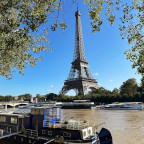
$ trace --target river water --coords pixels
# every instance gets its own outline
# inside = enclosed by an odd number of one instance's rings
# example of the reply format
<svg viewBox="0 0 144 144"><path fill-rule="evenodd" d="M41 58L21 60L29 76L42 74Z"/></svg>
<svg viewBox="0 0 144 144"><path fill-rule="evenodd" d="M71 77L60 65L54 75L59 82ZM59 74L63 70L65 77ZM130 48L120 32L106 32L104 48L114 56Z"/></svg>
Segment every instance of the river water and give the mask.
<svg viewBox="0 0 144 144"><path fill-rule="evenodd" d="M99 126L97 130L99 131L102 127L108 128L107 129L111 132L113 139L114 144L144 144L144 110L108 110L90 109L62 109L62 119L69 119L72 117L76 120L84 120L88 121L90 126L98 125L102 123L106 123L104 124ZM0 141L0 144L6 144L4 143Z"/></svg>
<svg viewBox="0 0 144 144"><path fill-rule="evenodd" d="M79 120L79 119L88 121L90 126L98 125L102 123L106 123L98 127L98 130L104 127L110 130L110 131L112 135L114 144L144 144L144 110L138 111L140 110L107 110L89 109L63 109L62 112L62 117L65 118L65 117L68 118L74 117L74 119Z"/></svg>

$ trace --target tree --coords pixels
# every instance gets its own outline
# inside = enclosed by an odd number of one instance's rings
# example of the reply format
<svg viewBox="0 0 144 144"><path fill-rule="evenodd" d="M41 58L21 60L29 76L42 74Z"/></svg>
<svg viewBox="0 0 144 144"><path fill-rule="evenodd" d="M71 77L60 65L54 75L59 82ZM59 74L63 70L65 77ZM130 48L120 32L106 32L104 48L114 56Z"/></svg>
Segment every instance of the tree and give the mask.
<svg viewBox="0 0 144 144"><path fill-rule="evenodd" d="M138 92L136 92L134 96L134 100L136 101L140 101L141 99L141 94Z"/></svg>
<svg viewBox="0 0 144 144"><path fill-rule="evenodd" d="M108 90L102 87L98 88L100 89L93 89L91 93L94 94L92 93L96 94L100 94L101 96L101 94L106 95L104 94L108 95L106 94L111 94L111 91Z"/></svg>
<svg viewBox="0 0 144 144"><path fill-rule="evenodd" d="M121 34L122 39L127 38L129 44L131 44L131 49L125 51L126 56L127 54L127 59L131 59L129 60L133 63L132 67L134 68L137 67L138 72L142 74L144 74L144 29L144 19L143 15L144 11L144 1L142 0L131 0L131 2L129 2L122 0L115 0L117 1L111 0L84 0L89 6L89 15L92 20L91 26L92 24L92 29L93 33L96 31L100 31L100 27L102 24L103 20L100 16L101 13L103 9L103 5L106 3L107 5L106 10L107 8L107 12L105 14L107 15L107 19L110 23L110 25L113 25L115 20L116 15L114 14L116 9L116 11L124 12L123 13L123 14L120 18L122 23L120 23L119 28L119 29L121 32L120 36Z"/></svg>
<svg viewBox="0 0 144 144"><path fill-rule="evenodd" d="M18 98L18 100L30 101L32 96L31 94L22 94L24 95L19 95Z"/></svg>
<svg viewBox="0 0 144 144"><path fill-rule="evenodd" d="M114 94L119 94L119 89L115 88L114 88L112 92Z"/></svg>
<svg viewBox="0 0 144 144"><path fill-rule="evenodd" d="M132 78L130 79L126 80L128 81L123 82L123 83L120 88L120 93L123 97L123 95L134 96L135 92L136 93L138 86L137 81L136 83L136 79Z"/></svg>
<svg viewBox="0 0 144 144"><path fill-rule="evenodd" d="M1 23L0 30L0 75L1 75L9 79L12 78L15 67L22 76L27 64L30 64L32 67L35 66L37 61L42 59L40 55L41 52L51 50L49 47L50 42L47 38L49 29L55 31L58 26L64 31L67 26L63 21L59 21L59 16L61 13L60 9L63 8L64 0L0 0L0 19ZM133 64L133 67L137 67L139 73L144 73L144 52L143 48L144 42L143 30L144 20L143 14L144 8L143 0L134 0L131 2L127 3L123 0L124 1L118 0L82 0L88 7L88 14L91 19L92 32L100 31L100 27L103 23L103 19L101 18L101 14L105 9L104 5L106 4L106 13L107 19L110 23L110 25L113 25L115 20L115 11L123 11L123 15L121 18L122 23L119 28L122 33L121 34L122 38L127 38L128 42L132 45L131 49L125 52L127 54L127 58L131 60ZM50 22L51 18L55 18L53 20L54 24L49 27L44 28L42 32L37 29L44 23Z"/></svg>
<svg viewBox="0 0 144 144"><path fill-rule="evenodd" d="M142 92L141 97L141 101L144 102L144 92Z"/></svg>
<svg viewBox="0 0 144 144"><path fill-rule="evenodd" d="M13 101L13 97L9 95L8 95L4 97L4 101L9 102L9 101Z"/></svg>
<svg viewBox="0 0 144 144"><path fill-rule="evenodd" d="M143 93L144 91L144 76L142 76L141 81L141 83L137 90L137 92Z"/></svg>
<svg viewBox="0 0 144 144"><path fill-rule="evenodd" d="M0 96L0 101L3 102L4 100L4 96Z"/></svg>
<svg viewBox="0 0 144 144"><path fill-rule="evenodd" d="M144 88L144 74L141 79L141 87Z"/></svg>
<svg viewBox="0 0 144 144"><path fill-rule="evenodd" d="M58 97L58 95L53 93L50 93L45 95L46 100L56 100Z"/></svg>
<svg viewBox="0 0 144 144"><path fill-rule="evenodd" d="M38 98L38 101L45 101L45 96L39 95L41 94L36 94L36 98Z"/></svg>
<svg viewBox="0 0 144 144"><path fill-rule="evenodd" d="M51 50L47 45L51 44L50 43L47 39L48 30L45 28L40 32L37 34L38 29L41 25L42 24L47 22L46 17L53 13L53 12L57 11L61 8L61 4L60 0L1 0L0 3L0 19L1 23L0 30L0 75L4 76L9 79L12 77L14 68L18 69L20 74L23 74L23 72L27 64L29 64L33 67L36 63L37 60L41 60L41 57L37 55L42 51L46 51ZM62 23L60 23L60 24L62 28L67 27ZM54 30L53 26L52 29Z"/></svg>

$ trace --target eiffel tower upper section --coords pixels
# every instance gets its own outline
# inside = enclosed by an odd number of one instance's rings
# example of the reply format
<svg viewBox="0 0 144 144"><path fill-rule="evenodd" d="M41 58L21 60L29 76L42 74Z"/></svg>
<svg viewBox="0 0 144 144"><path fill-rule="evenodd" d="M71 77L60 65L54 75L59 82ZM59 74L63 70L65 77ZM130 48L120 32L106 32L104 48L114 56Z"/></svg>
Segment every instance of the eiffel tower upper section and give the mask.
<svg viewBox="0 0 144 144"><path fill-rule="evenodd" d="M82 62L87 63L85 54L84 50L83 39L82 33L81 20L80 15L81 17L81 13L77 10L75 14L76 19L76 23L75 38L75 47L74 56L73 63L78 62Z"/></svg>
<svg viewBox="0 0 144 144"><path fill-rule="evenodd" d="M79 10L77 9L76 13L75 11L76 22L75 39L75 43L74 56L70 72L68 77L64 84L64 86L61 91L61 93L65 94L66 93L70 90L73 89L75 90L77 94L82 95L84 95L89 88L98 88L97 82L96 81L93 77L90 71L86 58L84 50L83 39L82 35L81 18L81 14Z"/></svg>

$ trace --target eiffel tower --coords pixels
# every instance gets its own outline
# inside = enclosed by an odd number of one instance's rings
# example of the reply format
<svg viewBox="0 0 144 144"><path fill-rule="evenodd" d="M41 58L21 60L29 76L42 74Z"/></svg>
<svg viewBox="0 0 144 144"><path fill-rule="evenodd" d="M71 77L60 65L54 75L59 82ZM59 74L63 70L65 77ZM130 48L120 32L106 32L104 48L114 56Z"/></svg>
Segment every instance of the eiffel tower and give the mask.
<svg viewBox="0 0 144 144"><path fill-rule="evenodd" d="M89 68L88 63L86 59L84 50L82 34L81 20L80 15L81 17L81 14L77 7L77 11L75 12L76 22L75 40L75 45L74 56L71 68L69 75L67 79L64 83L64 85L60 93L65 94L70 90L72 89L75 90L76 94L79 95L85 95L90 87L90 89L94 88L98 88L97 82L93 77Z"/></svg>

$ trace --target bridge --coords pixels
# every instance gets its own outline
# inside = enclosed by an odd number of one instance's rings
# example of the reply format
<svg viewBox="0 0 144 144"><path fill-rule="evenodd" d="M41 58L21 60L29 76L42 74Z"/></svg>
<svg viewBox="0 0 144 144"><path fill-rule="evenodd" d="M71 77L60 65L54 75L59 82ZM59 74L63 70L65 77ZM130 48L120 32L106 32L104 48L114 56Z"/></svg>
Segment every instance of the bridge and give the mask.
<svg viewBox="0 0 144 144"><path fill-rule="evenodd" d="M7 107L14 107L27 105L29 102L26 101L22 102L12 101L14 102L0 102L0 106L4 106L7 105Z"/></svg>

